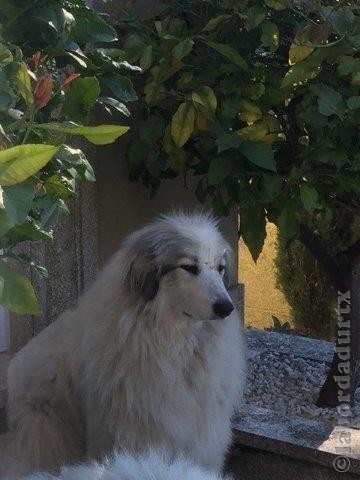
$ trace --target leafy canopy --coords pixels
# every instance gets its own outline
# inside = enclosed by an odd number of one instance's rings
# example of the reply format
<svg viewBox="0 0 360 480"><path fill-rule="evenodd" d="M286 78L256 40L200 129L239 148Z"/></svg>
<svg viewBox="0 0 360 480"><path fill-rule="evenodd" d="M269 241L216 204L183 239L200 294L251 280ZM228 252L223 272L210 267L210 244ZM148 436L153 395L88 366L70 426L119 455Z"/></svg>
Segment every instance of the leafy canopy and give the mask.
<svg viewBox="0 0 360 480"><path fill-rule="evenodd" d="M129 62L139 64L144 72L134 80L140 103L137 134L128 152L132 178L140 180L155 192L162 180L190 173L198 178L196 193L201 203L210 198L217 215L227 215L233 204L239 206L241 219L240 232L256 260L261 251L266 234L265 225L267 220L277 223L287 241L297 235L300 222L309 217L316 224L330 222L334 208L344 207L359 210L360 172L359 134L360 36L359 7L349 1L291 0L186 0L181 2L167 0L156 10L145 16L138 16L130 8L124 11L117 25L118 35Z"/></svg>
<svg viewBox="0 0 360 480"><path fill-rule="evenodd" d="M114 47L118 34L104 17L88 8L83 0L5 0L0 3L0 251L0 304L17 313L37 313L39 309L35 293L28 279L14 269L13 263L31 266L42 278L47 276L46 269L13 248L25 241L47 241L51 239L53 225L58 215L67 212L66 199L74 197L76 180L94 181L94 172L84 152L72 145L73 139L85 139L96 145L111 143L128 130L128 126L115 124L105 125L89 125L95 106L103 108L110 114L117 112L125 121L130 113L124 102L134 101L137 97L127 73L141 70L124 60L124 52ZM104 88L110 90L109 96L101 96ZM10 265L5 259L12 259Z"/></svg>

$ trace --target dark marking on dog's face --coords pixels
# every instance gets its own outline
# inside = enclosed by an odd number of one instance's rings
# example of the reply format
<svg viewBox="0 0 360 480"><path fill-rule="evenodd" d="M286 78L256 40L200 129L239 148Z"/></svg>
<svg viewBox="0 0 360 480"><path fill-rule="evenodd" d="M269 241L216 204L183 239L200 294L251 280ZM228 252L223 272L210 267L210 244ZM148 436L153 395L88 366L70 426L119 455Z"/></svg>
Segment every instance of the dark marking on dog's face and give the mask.
<svg viewBox="0 0 360 480"><path fill-rule="evenodd" d="M161 303L162 308L166 308L170 317L182 316L188 319L201 320L221 319L226 317L233 308L227 289L229 285L229 270L231 262L227 250L228 245L217 231L205 225L204 230L193 231L190 227L187 231L172 229L167 225L163 228L153 225L149 228L145 228L136 235L129 244L129 269L126 279L126 284L132 294L136 295L146 303L154 301L158 295L162 295Z"/></svg>

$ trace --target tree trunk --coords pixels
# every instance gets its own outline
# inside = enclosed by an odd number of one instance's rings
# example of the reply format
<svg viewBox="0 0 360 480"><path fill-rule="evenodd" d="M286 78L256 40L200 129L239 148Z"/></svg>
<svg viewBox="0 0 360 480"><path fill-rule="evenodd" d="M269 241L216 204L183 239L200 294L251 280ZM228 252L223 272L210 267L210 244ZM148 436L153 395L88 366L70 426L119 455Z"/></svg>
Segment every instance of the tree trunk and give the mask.
<svg viewBox="0 0 360 480"><path fill-rule="evenodd" d="M338 290L338 306L337 310L338 318L336 343L334 356L328 377L325 382L321 390L317 404L320 407L335 407L343 403L353 405L355 391L359 383L360 349L360 283L359 266L349 270L347 277L347 281L345 281L342 288Z"/></svg>
<svg viewBox="0 0 360 480"><path fill-rule="evenodd" d="M335 348L334 356L328 376L320 391L317 406L324 408L336 407L344 403L354 405L354 395L360 379L360 260L359 255L360 241L356 242L352 247L336 256L332 255L324 241L317 233L313 232L303 224L300 229L300 240L317 259L323 264L338 297L338 304L337 311L338 317Z"/></svg>

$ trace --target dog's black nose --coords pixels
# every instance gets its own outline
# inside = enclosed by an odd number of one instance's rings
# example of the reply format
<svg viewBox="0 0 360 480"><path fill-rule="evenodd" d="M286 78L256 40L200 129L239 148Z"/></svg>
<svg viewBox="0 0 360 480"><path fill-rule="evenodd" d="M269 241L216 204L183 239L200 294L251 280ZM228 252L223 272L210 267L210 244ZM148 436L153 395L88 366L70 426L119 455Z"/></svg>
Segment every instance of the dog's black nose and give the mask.
<svg viewBox="0 0 360 480"><path fill-rule="evenodd" d="M234 310L234 306L233 305L229 300L225 299L226 300L221 300L214 303L213 306L213 310L215 314L218 318L224 318L228 316Z"/></svg>

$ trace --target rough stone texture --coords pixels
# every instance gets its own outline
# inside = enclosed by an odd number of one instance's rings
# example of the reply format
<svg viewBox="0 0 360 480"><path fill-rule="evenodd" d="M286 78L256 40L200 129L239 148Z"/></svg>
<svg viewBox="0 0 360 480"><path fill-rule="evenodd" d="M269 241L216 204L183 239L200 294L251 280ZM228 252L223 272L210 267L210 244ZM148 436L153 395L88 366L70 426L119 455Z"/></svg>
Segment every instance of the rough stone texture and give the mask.
<svg viewBox="0 0 360 480"><path fill-rule="evenodd" d="M16 266L32 281L41 306L41 315L37 316L10 314L10 352L16 352L34 336L54 320L66 309L76 304L79 295L94 277L97 269L98 256L97 239L97 210L96 206L97 190L96 184L83 182L78 185L76 197L67 203L71 215L60 217L54 228L54 240L46 244L35 243L27 243L18 247L17 250L27 254L40 264L46 267L49 273L49 279L42 279L34 271L27 267ZM90 160L94 155L92 150L86 145L86 152Z"/></svg>
<svg viewBox="0 0 360 480"><path fill-rule="evenodd" d="M250 356L263 353L270 349L275 352L279 352L301 358L308 359L320 362L325 362L330 363L333 355L333 345L329 342L299 336L282 334L274 332L270 332L262 330L252 329L247 330L248 351Z"/></svg>
<svg viewBox="0 0 360 480"><path fill-rule="evenodd" d="M304 417L312 419L316 418L328 424L335 426L339 424L340 416L338 409L334 408L320 408L316 405L320 390L326 379L330 368L331 352L333 348L332 344L315 340L265 332L249 331L248 336L250 347L249 353L248 376L247 386L245 394L245 403L257 407L265 408L277 412L281 412L288 417ZM346 425L353 428L359 428L360 420L360 387L355 393L355 403L346 412Z"/></svg>

